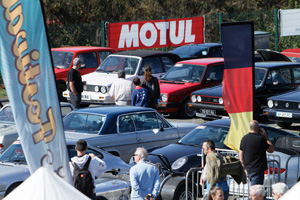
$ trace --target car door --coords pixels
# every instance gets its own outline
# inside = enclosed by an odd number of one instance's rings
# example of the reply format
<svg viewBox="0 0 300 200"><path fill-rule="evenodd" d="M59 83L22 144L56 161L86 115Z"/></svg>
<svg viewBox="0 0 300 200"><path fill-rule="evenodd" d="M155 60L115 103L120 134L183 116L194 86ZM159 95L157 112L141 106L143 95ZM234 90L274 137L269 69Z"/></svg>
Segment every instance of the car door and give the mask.
<svg viewBox="0 0 300 200"><path fill-rule="evenodd" d="M82 62L82 67L78 70L81 75L87 74L95 71L97 68L99 64L98 61L97 52L88 52L86 53L81 53L76 56L77 57L81 58Z"/></svg>
<svg viewBox="0 0 300 200"><path fill-rule="evenodd" d="M200 88L204 88L213 86L219 84L223 81L224 65L225 64L220 64L216 65L208 65L206 71L206 73L204 77L202 83L202 87Z"/></svg>
<svg viewBox="0 0 300 200"><path fill-rule="evenodd" d="M140 113L133 115L137 133L137 138L138 146L142 146L145 148L152 148L154 147L166 145L171 143L175 143L179 138L178 132L177 132L176 128L167 123L161 118L159 116L156 112L148 112L144 113Z"/></svg>

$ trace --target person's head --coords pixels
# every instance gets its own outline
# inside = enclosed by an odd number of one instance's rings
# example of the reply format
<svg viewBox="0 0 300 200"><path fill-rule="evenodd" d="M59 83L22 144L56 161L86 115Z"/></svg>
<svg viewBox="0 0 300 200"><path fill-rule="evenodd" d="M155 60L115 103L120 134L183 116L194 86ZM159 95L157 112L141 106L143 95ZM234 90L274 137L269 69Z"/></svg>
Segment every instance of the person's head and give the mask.
<svg viewBox="0 0 300 200"><path fill-rule="evenodd" d="M75 145L75 150L83 154L86 152L87 148L87 144L85 140L81 139L77 141Z"/></svg>
<svg viewBox="0 0 300 200"><path fill-rule="evenodd" d="M258 121L254 120L252 120L251 122L250 120L249 127L249 132L254 133L258 133L260 128Z"/></svg>
<svg viewBox="0 0 300 200"><path fill-rule="evenodd" d="M152 70L150 65L146 65L146 67L145 65L143 69L144 73L144 78L148 83L152 78L152 73L151 72Z"/></svg>
<svg viewBox="0 0 300 200"><path fill-rule="evenodd" d="M203 142L202 149L203 149L203 153L206 155L215 150L215 143L211 140L207 140Z"/></svg>
<svg viewBox="0 0 300 200"><path fill-rule="evenodd" d="M224 200L224 194L222 188L217 186L215 186L211 188L209 192L209 195L208 200Z"/></svg>
<svg viewBox="0 0 300 200"><path fill-rule="evenodd" d="M82 61L80 58L75 58L73 61L73 67L76 67L74 68L79 69L81 67Z"/></svg>
<svg viewBox="0 0 300 200"><path fill-rule="evenodd" d="M125 78L125 71L123 70L119 70L118 73L118 78Z"/></svg>
<svg viewBox="0 0 300 200"><path fill-rule="evenodd" d="M144 161L148 160L148 154L147 150L143 147L138 147L135 152L133 156L134 156L134 160L136 163L140 161L140 160Z"/></svg>
<svg viewBox="0 0 300 200"><path fill-rule="evenodd" d="M139 86L141 83L139 77L135 77L133 80L133 84L136 86Z"/></svg>
<svg viewBox="0 0 300 200"><path fill-rule="evenodd" d="M264 200L265 190L263 185L253 185L252 187L251 185L250 192L250 200Z"/></svg>
<svg viewBox="0 0 300 200"><path fill-rule="evenodd" d="M281 197L288 191L288 187L285 183L279 182L280 183L273 184L272 187L272 196L273 196L275 200L277 200Z"/></svg>

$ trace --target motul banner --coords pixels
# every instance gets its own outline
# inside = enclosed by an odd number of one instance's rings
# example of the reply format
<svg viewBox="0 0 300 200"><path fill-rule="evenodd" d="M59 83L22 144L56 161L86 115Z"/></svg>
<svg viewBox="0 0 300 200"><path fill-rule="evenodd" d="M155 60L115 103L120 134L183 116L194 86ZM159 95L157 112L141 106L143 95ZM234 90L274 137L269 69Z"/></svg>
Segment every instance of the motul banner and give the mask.
<svg viewBox="0 0 300 200"><path fill-rule="evenodd" d="M120 51L123 50L144 49L147 48L158 48L176 46L180 46L192 43L198 44L200 43L204 43L204 17L192 17L190 18L171 19L163 20L140 21L132 22L112 23L108 24L108 46L116 49Z"/></svg>

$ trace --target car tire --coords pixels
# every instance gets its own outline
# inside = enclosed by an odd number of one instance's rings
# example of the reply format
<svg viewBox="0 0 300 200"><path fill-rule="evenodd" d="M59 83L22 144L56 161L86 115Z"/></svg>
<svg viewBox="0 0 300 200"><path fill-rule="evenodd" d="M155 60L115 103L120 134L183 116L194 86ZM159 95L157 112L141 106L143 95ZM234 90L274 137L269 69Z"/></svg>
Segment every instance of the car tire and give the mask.
<svg viewBox="0 0 300 200"><path fill-rule="evenodd" d="M4 197L5 197L10 193L22 183L23 182L19 182L15 183L10 186L9 187L6 191Z"/></svg>
<svg viewBox="0 0 300 200"><path fill-rule="evenodd" d="M179 117L184 118L191 118L195 117L196 112L193 108L188 105L189 103L189 99L186 99L182 104L180 108L179 115Z"/></svg>
<svg viewBox="0 0 300 200"><path fill-rule="evenodd" d="M58 83L57 86L57 91L58 97L60 102L67 102L67 100L64 96L63 98L63 93L66 89L66 85L62 83Z"/></svg>
<svg viewBox="0 0 300 200"><path fill-rule="evenodd" d="M277 125L283 128L285 128L290 127L292 123L284 122L276 122Z"/></svg>
<svg viewBox="0 0 300 200"><path fill-rule="evenodd" d="M185 185L181 186L177 192L174 197L174 200L186 200L186 197ZM194 193L194 198L192 198L192 192L190 188L188 190L188 197L187 199L190 200L196 200L195 195Z"/></svg>

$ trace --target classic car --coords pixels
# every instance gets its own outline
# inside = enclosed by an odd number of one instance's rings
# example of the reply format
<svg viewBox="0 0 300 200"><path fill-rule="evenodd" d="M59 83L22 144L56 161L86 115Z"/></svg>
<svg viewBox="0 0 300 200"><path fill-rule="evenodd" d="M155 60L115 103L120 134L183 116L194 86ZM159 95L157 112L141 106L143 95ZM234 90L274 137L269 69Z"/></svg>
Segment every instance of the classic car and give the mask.
<svg viewBox="0 0 300 200"><path fill-rule="evenodd" d="M172 173L179 174L183 174L180 176L185 176L188 171L192 168L202 167L202 145L205 140L213 140L218 151L223 150L227 151L229 149L223 142L227 135L230 125L230 119L221 119L204 123L195 128L178 141L177 143L168 145L164 147L156 149L150 152L149 159L151 162L156 163L160 162L162 165L162 169L168 168L166 167L167 162L163 162L156 156L152 156L152 154L157 155L161 155L167 158L172 168ZM288 132L265 125L261 124L259 125L265 129L271 142L275 145L275 152L271 154L268 154L270 159L279 159L281 163L281 169L279 170L275 169L276 165L270 166L269 170L273 170L281 173L281 180L285 182L285 174L287 173L287 182L290 187L295 184L300 176L296 177L297 171L299 172L297 160L300 152L299 143L300 137ZM297 140L288 147L284 148L280 144L277 148L276 142L283 137L287 137L296 138ZM169 188L170 191L177 191L184 180L180 179L178 174L178 178L174 176L170 181L173 181L173 188ZM170 171L164 170L167 175ZM289 159L292 156L296 157ZM286 165L288 161L289 166ZM267 177L267 171L265 173ZM281 158L276 157L277 155Z"/></svg>
<svg viewBox="0 0 300 200"><path fill-rule="evenodd" d="M255 64L255 100L254 107L255 119L258 119L260 113L262 115L262 110L267 107L267 98L271 96L289 91L295 90L300 84L300 63L284 62L259 62ZM196 116L203 118L213 118L213 119L228 115L223 103L222 94L222 84L214 87L209 88L205 88L191 93L191 102L189 105L196 110Z"/></svg>
<svg viewBox="0 0 300 200"><path fill-rule="evenodd" d="M124 199L128 199L130 194L130 185L128 172L131 167L119 158L108 153L100 149L88 145L87 153L93 153L107 163L107 167L106 172L102 175L96 179L96 194L98 199L113 199L118 200L122 198ZM23 182L30 176L29 168L28 168L25 156L22 149L21 142L17 140L1 155L0 160L0 199L2 199ZM75 145L76 141L68 139L66 140L69 157L70 159L77 154L75 150Z"/></svg>
<svg viewBox="0 0 300 200"><path fill-rule="evenodd" d="M268 108L264 109L263 111L265 115L267 115L269 120L271 121L275 121L278 126L283 127L288 127L293 123L300 123L300 88L297 89L297 90L274 96L268 98Z"/></svg>
<svg viewBox="0 0 300 200"><path fill-rule="evenodd" d="M222 48L222 44L216 43L205 43L203 44L191 44L178 47L173 50L172 50L168 52L174 53L181 57L181 59L185 60L188 59L202 58L211 57L223 57Z"/></svg>
<svg viewBox="0 0 300 200"><path fill-rule="evenodd" d="M10 104L6 104L5 106L0 109L0 153L2 153L5 149L9 147L9 145L13 143L18 137L18 133L16 127L12 111L11 106ZM65 102L61 102L60 104L62 117L66 116L66 115L74 109L73 105L69 103Z"/></svg>
<svg viewBox="0 0 300 200"><path fill-rule="evenodd" d="M66 90L67 75L68 71L72 68L74 58L79 57L83 62L81 68L77 71L82 75L95 71L105 58L109 55L118 52L114 49L105 47L77 46L73 46L71 47L64 47L52 48L51 51L53 59L53 63L56 80L56 84L60 101L64 100L62 94L62 92Z"/></svg>
<svg viewBox="0 0 300 200"><path fill-rule="evenodd" d="M224 63L224 58L204 58L202 59L196 59L177 62L174 67L173 67L163 76L159 82L160 84L161 99L160 100L158 109L157 109L160 113L172 115L177 115L184 118L190 118L195 116L195 110L188 106L190 99L190 93L194 91L198 90L202 88L211 87L221 83L223 79Z"/></svg>
<svg viewBox="0 0 300 200"><path fill-rule="evenodd" d="M143 67L146 65L150 65L152 68L152 75L158 78L171 68L174 64L180 60L180 57L175 54L160 51L156 51L146 50L142 51L125 51L110 55L105 60L97 69L95 72L82 76L82 80L87 82L83 89L82 96L82 102L88 103L101 104L114 104L112 97L108 93L112 83L118 79L117 74L118 70L125 70L126 75L126 79L131 80L135 77L138 77L142 80L144 72L143 71ZM70 101L69 93L68 89L62 94Z"/></svg>
<svg viewBox="0 0 300 200"><path fill-rule="evenodd" d="M177 123L178 127L171 124L155 110L151 108L147 108L130 106L92 106L92 107L75 110L67 115L63 120L66 137L77 139L85 139L89 144L105 150L119 157L127 163L137 147L142 146L146 148L160 147L175 142L184 135L197 126L197 123Z"/></svg>

